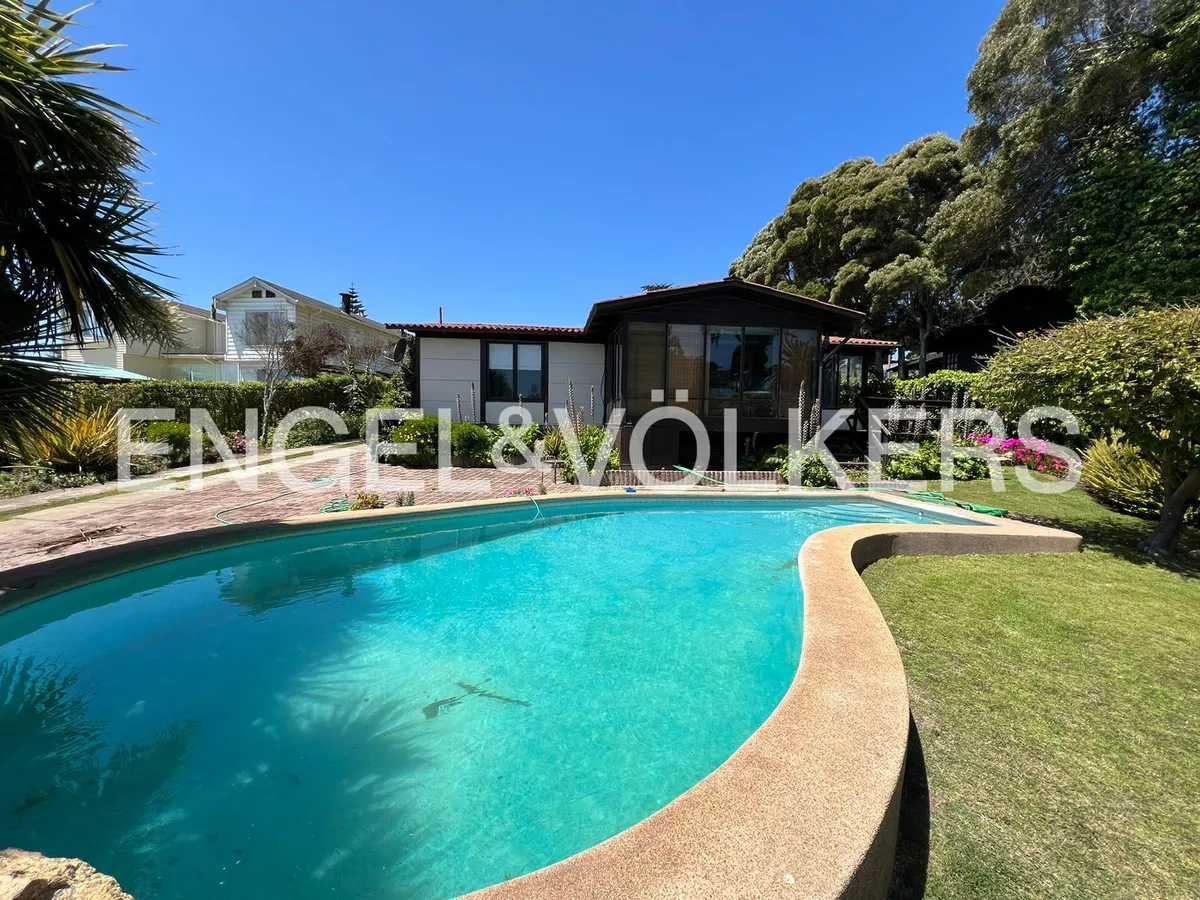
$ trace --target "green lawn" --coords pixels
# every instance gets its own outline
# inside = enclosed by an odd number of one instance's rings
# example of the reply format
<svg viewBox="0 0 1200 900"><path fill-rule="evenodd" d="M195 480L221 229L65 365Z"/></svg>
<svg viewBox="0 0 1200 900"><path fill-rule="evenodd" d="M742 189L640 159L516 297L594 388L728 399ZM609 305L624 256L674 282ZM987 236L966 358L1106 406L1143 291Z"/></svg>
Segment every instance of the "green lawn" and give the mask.
<svg viewBox="0 0 1200 900"><path fill-rule="evenodd" d="M929 806L907 801L900 861L905 875L894 892L898 898L923 896L922 810L931 807L926 898L990 898L1199 897L1200 893L1200 567L1194 557L1167 567L1152 564L1135 549L1152 524L1108 511L1078 489L1059 498L1030 493L1011 480L1004 495L979 482L959 484L954 499L1005 507L1019 514L1053 521L1085 535L1085 551L1074 556L974 557L886 560L863 573L902 649L929 782ZM1194 528L1184 543L1189 551L1200 545Z"/></svg>

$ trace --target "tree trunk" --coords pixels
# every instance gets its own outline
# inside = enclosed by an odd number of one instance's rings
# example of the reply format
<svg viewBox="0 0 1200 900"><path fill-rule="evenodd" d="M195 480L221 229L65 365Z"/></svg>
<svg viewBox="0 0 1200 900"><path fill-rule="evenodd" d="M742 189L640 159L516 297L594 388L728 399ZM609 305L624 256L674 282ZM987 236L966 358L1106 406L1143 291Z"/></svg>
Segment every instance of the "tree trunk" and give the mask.
<svg viewBox="0 0 1200 900"><path fill-rule="evenodd" d="M928 332L925 328L921 328L919 335L919 358L918 362L919 370L919 375L924 378L927 374L927 354Z"/></svg>
<svg viewBox="0 0 1200 900"><path fill-rule="evenodd" d="M1190 505L1200 494L1200 469L1191 470L1166 499L1158 526L1141 548L1146 552L1155 556L1171 556L1177 551L1182 530L1184 517Z"/></svg>

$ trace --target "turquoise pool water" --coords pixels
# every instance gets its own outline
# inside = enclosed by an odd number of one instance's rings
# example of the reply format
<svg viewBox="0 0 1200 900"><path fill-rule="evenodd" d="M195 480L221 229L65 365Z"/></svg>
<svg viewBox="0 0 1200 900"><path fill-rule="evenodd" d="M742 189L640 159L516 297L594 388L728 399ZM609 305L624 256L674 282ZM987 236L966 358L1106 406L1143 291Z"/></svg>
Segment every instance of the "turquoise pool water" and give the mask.
<svg viewBox="0 0 1200 900"><path fill-rule="evenodd" d="M422 517L276 540L167 562L79 588L0 617L0 845L81 858L118 878L139 900L268 897L447 898L545 866L599 842L658 810L724 762L771 712L794 677L800 656L801 602L795 554L807 535L841 523L953 520L874 502L638 500L628 503L580 500L532 522L533 504L480 514Z"/></svg>

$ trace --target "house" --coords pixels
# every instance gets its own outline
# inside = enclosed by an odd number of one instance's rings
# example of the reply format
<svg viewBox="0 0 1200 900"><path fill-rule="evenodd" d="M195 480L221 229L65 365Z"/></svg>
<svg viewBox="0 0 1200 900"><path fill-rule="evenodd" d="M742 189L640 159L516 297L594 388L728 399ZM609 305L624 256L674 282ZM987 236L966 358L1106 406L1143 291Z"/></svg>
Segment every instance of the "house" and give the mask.
<svg viewBox="0 0 1200 900"><path fill-rule="evenodd" d="M988 360L1002 344L1026 333L1059 327L1075 317L1075 308L1068 294L1060 289L1022 284L999 295L968 321L951 328L930 342L928 371L947 368L971 372L982 371Z"/></svg>
<svg viewBox="0 0 1200 900"><path fill-rule="evenodd" d="M61 352L62 359L69 362L109 367L157 379L222 380L220 373L226 342L225 320L214 312L174 301L169 301L180 325L180 341L167 352L159 345L117 336L110 340L101 336L76 345L65 346Z"/></svg>
<svg viewBox="0 0 1200 900"><path fill-rule="evenodd" d="M657 290L595 303L583 327L561 327L443 323L395 323L387 327L415 336L416 403L428 412L449 408L455 416L496 424L504 408L520 404L528 409L535 421L557 422L551 410L567 407L568 386L573 386L575 405L587 422L603 423L615 405L627 409L621 440L622 458L627 461L630 432L639 419L669 405L692 412L712 437L713 462L721 459L725 410L737 411L739 445L759 434L779 443L787 439L790 409L821 396L822 370L838 384L829 399L838 403L860 390L866 376L865 359L894 345L889 342L825 343L826 335L852 335L865 317L859 312L735 278ZM686 422L666 418L650 426L644 445L646 465L654 469L696 461L696 439Z"/></svg>
<svg viewBox="0 0 1200 900"><path fill-rule="evenodd" d="M237 382L262 380L265 354L264 343L272 338L271 322L283 323L284 328L275 332L275 336L299 332L319 324L332 325L361 346L379 350L372 370L385 374L395 370L396 334L379 322L344 312L341 308L259 278L251 278L214 296L210 310L171 301L180 323L180 340L171 348L118 337L110 341L102 338L63 348L63 360L111 367L156 378Z"/></svg>
<svg viewBox="0 0 1200 900"><path fill-rule="evenodd" d="M386 374L395 370L394 352L398 335L383 324L364 317L347 314L342 308L259 278L251 278L216 295L213 299L214 309L225 314L225 343L219 380L236 382L262 379L265 354L261 336L270 335L272 321L287 323L296 333L321 324L331 325L360 345L373 346L379 351L372 366L373 371Z"/></svg>

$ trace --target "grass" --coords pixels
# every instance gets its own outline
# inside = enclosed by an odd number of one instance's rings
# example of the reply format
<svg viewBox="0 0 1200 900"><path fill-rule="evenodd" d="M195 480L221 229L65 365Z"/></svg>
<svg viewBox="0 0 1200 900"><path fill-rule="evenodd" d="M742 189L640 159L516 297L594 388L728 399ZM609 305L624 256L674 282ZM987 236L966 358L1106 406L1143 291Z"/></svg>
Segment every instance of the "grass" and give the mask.
<svg viewBox="0 0 1200 900"><path fill-rule="evenodd" d="M1032 493L1010 480L1005 494L994 494L985 482L959 484L954 499L1005 507L1020 515L1047 520L1085 535L1085 550L1076 556L920 558L884 560L863 573L904 654L919 741L907 786L895 898L1059 898L1200 896L1200 583L1194 559L1158 566L1135 549L1154 523L1111 512L1079 490L1058 497ZM922 804L922 764L928 776L928 805ZM932 820L925 844L920 833L923 815ZM1193 528L1184 545L1190 551L1199 544Z"/></svg>

